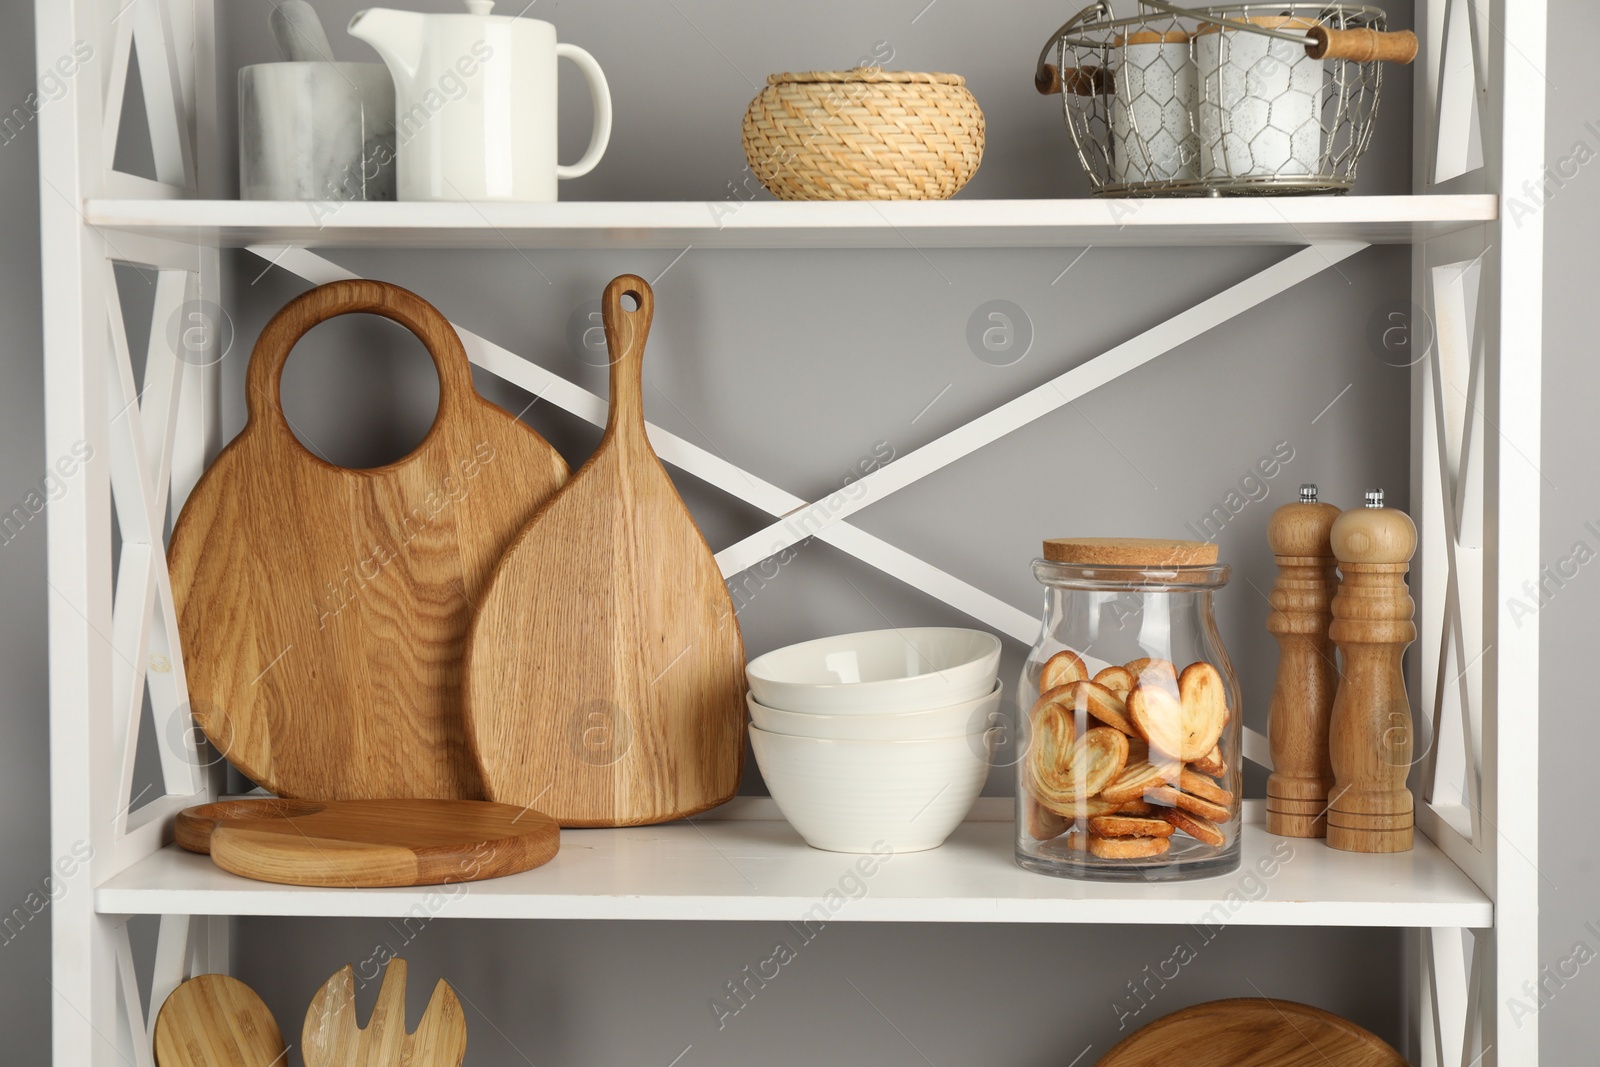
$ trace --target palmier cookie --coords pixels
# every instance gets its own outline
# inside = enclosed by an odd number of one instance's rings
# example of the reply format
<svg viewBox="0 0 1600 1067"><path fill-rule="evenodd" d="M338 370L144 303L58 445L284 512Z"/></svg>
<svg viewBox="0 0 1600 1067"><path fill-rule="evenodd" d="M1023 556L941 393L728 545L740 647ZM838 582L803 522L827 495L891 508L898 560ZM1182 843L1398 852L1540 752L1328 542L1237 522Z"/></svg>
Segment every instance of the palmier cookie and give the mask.
<svg viewBox="0 0 1600 1067"><path fill-rule="evenodd" d="M1204 661L1198 661L1185 668L1178 681L1179 698L1183 708L1183 724L1182 751L1177 754L1186 762L1206 758L1216 746L1228 720L1229 713L1222 676L1214 666Z"/></svg>
<svg viewBox="0 0 1600 1067"><path fill-rule="evenodd" d="M1221 806L1231 808L1234 802L1234 795L1209 778L1186 769L1179 774L1178 788L1185 793L1193 795Z"/></svg>
<svg viewBox="0 0 1600 1067"><path fill-rule="evenodd" d="M1164 819L1128 816L1118 814L1094 817L1089 820L1090 831L1101 837L1170 837L1173 832L1173 826Z"/></svg>
<svg viewBox="0 0 1600 1067"><path fill-rule="evenodd" d="M1220 748L1215 747L1205 757L1188 762L1191 770L1216 778L1224 776L1227 772L1227 765L1220 752Z"/></svg>
<svg viewBox="0 0 1600 1067"><path fill-rule="evenodd" d="M1048 658L1041 669L1040 690L1043 693L1075 681L1088 680L1089 676L1085 663L1077 653L1069 649L1065 649Z"/></svg>
<svg viewBox="0 0 1600 1067"><path fill-rule="evenodd" d="M1137 675L1126 666L1114 665L1105 668L1096 674L1092 680L1125 698L1126 695L1138 681Z"/></svg>
<svg viewBox="0 0 1600 1067"><path fill-rule="evenodd" d="M1104 859L1132 859L1156 856L1166 853L1170 847L1170 840L1166 837L1145 837L1107 838L1090 833L1088 837L1088 850L1092 855Z"/></svg>
<svg viewBox="0 0 1600 1067"><path fill-rule="evenodd" d="M1226 822L1231 816L1229 809L1171 787L1161 786L1147 791L1144 795L1147 800L1158 805L1179 808L1214 822Z"/></svg>
<svg viewBox="0 0 1600 1067"><path fill-rule="evenodd" d="M1122 772L1101 790L1100 799L1120 805L1141 799L1154 789L1166 786L1168 780L1160 768L1148 762L1126 766Z"/></svg>
<svg viewBox="0 0 1600 1067"><path fill-rule="evenodd" d="M1184 707L1176 695L1159 684L1148 684L1142 679L1129 694L1125 706L1131 722L1150 745L1152 750L1173 761L1181 762L1184 737Z"/></svg>
<svg viewBox="0 0 1600 1067"><path fill-rule="evenodd" d="M1122 697L1099 683L1087 680L1070 684L1069 688L1073 691L1074 708L1083 710L1100 722L1115 729L1131 738L1142 739L1137 729L1128 717L1126 707Z"/></svg>
<svg viewBox="0 0 1600 1067"><path fill-rule="evenodd" d="M1211 821L1174 808L1161 809L1160 817L1175 828L1203 843L1215 847L1222 847L1226 842L1226 836L1222 828Z"/></svg>
<svg viewBox="0 0 1600 1067"><path fill-rule="evenodd" d="M1175 665L1168 660L1148 657L1143 657L1127 662L1124 667L1133 674L1136 682L1146 682L1153 685L1160 685L1176 694L1179 673Z"/></svg>
<svg viewBox="0 0 1600 1067"><path fill-rule="evenodd" d="M1155 807L1141 798L1121 803L1115 814L1133 816L1151 816L1155 811Z"/></svg>
<svg viewBox="0 0 1600 1067"><path fill-rule="evenodd" d="M1047 841L1058 837L1070 827L1072 821L1041 805L1038 801L1031 797L1026 797L1023 802L1024 806L1026 830L1030 837L1037 841Z"/></svg>

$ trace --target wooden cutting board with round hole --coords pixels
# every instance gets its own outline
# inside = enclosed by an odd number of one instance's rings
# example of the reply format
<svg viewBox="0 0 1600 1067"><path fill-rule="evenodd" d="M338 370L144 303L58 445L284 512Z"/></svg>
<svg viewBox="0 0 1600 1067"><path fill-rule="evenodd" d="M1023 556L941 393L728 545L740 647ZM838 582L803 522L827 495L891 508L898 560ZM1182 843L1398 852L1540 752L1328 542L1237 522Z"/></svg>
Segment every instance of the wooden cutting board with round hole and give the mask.
<svg viewBox="0 0 1600 1067"><path fill-rule="evenodd" d="M177 816L174 839L186 850L209 855L218 867L242 876L273 883L334 888L433 885L481 880L525 871L548 862L559 849L559 829L552 818L538 811L482 801L442 800L358 800L325 802L267 798L220 802L186 809Z"/></svg>
<svg viewBox="0 0 1600 1067"><path fill-rule="evenodd" d="M1239 998L1199 1004L1168 1015L1123 1040L1098 1062L1098 1067L1325 1067L1408 1067L1404 1058L1371 1032L1329 1012L1296 1002L1258 998Z"/></svg>
<svg viewBox="0 0 1600 1067"><path fill-rule="evenodd" d="M469 732L491 800L535 805L565 826L640 825L682 818L729 800L739 787L744 751L744 652L734 608L713 555L647 441L643 409L641 362L653 312L653 295L644 279L623 275L606 286L601 310L610 354L611 405L607 427L597 451L517 538L492 576L473 623L466 654L465 705Z"/></svg>
<svg viewBox="0 0 1600 1067"><path fill-rule="evenodd" d="M387 283L353 280L322 285L290 302L271 319L258 340L247 371L248 423L201 479L186 503L172 535L169 559L194 717L210 740L239 770L276 795L312 798L481 798L484 790L466 737L460 708L460 663L472 607L506 545L566 478L567 465L539 435L476 393L462 343L442 314L413 293ZM295 439L281 408L279 379L291 348L310 328L334 316L357 312L383 315L412 331L428 349L440 377L438 414L428 434L412 453L387 466L362 470L334 467L313 455Z"/></svg>

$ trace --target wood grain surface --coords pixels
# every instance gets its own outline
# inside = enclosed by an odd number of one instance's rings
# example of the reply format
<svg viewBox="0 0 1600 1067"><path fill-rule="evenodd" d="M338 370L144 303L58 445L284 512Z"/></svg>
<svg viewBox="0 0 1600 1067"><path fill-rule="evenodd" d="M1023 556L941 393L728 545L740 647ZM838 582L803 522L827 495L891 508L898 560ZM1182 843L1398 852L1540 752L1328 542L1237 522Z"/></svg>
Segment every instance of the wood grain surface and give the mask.
<svg viewBox="0 0 1600 1067"><path fill-rule="evenodd" d="M387 964L373 1011L365 1028L358 1025L353 968L347 964L321 987L308 1008L302 1032L302 1053L306 1067L460 1067L466 1051L467 1029L461 1006L452 988L442 979L437 983L415 1031L407 1034L405 997L407 966L405 959L393 958Z"/></svg>
<svg viewBox="0 0 1600 1067"><path fill-rule="evenodd" d="M536 805L564 826L638 825L681 818L723 803L737 792L744 754L744 650L734 609L714 557L647 441L643 414L642 358L653 311L653 295L644 279L624 275L606 286L601 310L611 357L611 409L605 434L596 452L510 546L483 595L467 648L465 700L468 728L492 800ZM624 294L637 302L634 311L624 307Z"/></svg>
<svg viewBox="0 0 1600 1067"><path fill-rule="evenodd" d="M460 714L460 660L473 604L505 546L568 474L564 460L536 433L476 394L461 341L440 313L413 293L385 283L354 280L323 285L286 304L261 332L247 372L248 423L200 480L174 528L169 556L194 717L216 747L248 777L278 795L314 798L477 798L484 794ZM440 376L438 415L417 450L394 463L365 471L335 467L310 454L296 439L281 410L280 375L292 346L311 326L353 311L382 315L410 329L426 345Z"/></svg>
<svg viewBox="0 0 1600 1067"><path fill-rule="evenodd" d="M526 871L549 861L559 849L559 829L549 816L534 810L480 801L418 800L301 801L273 799L227 801L186 809L176 818L176 843L192 852L209 853L220 868L245 877L282 884L333 887L412 886L472 881Z"/></svg>
<svg viewBox="0 0 1600 1067"><path fill-rule="evenodd" d="M1407 1067L1406 1062L1392 1047L1362 1027L1322 1010L1295 1002L1257 998L1242 998L1195 1005L1162 1018L1122 1041L1100 1060L1097 1067L1326 1067Z"/></svg>
<svg viewBox="0 0 1600 1067"><path fill-rule="evenodd" d="M166 999L157 1016L153 1045L156 1067L284 1067L286 1046L273 1015L252 989L225 974L199 975L179 985Z"/></svg>
<svg viewBox="0 0 1600 1067"><path fill-rule="evenodd" d="M1330 635L1341 653L1341 676L1331 716L1329 750L1335 782L1330 798L1327 836L1328 846L1347 851L1372 853L1406 851L1413 847L1414 799L1406 784L1413 758L1412 714L1402 669L1403 650L1415 640L1414 605L1405 580L1417 539L1415 526L1406 512L1389 508L1360 508L1344 512L1331 529L1331 545L1339 562L1341 585L1332 603Z"/></svg>
<svg viewBox="0 0 1600 1067"><path fill-rule="evenodd" d="M1268 521L1267 538L1280 572L1270 596L1272 610L1266 625L1279 644L1278 666L1269 710L1268 733L1274 767L1267 788L1266 829L1275 835L1307 838L1326 836L1325 803L1334 780L1328 752L1329 723L1338 682L1335 648L1327 633L1332 620L1331 603L1338 585L1330 538L1332 527L1342 511L1331 503L1292 502L1277 509ZM1286 804L1285 800L1316 802L1318 806L1308 815L1304 804Z"/></svg>

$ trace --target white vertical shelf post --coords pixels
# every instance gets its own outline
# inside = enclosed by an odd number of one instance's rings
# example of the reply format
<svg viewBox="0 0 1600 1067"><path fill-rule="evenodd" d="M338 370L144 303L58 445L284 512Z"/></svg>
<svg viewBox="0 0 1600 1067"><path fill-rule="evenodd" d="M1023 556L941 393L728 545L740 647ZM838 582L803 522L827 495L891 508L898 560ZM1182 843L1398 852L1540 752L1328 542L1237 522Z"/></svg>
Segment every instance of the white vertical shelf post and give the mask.
<svg viewBox="0 0 1600 1067"><path fill-rule="evenodd" d="M1484 632L1494 646L1485 660L1484 780L1493 783L1483 798L1486 832L1494 834L1496 926L1486 971L1493 999L1486 998L1484 1039L1505 1066L1539 1063L1538 1015L1515 1011L1515 998L1526 999L1525 983L1538 984L1540 878L1538 873L1539 615L1514 615L1509 598L1540 581L1543 262L1543 212L1531 219L1508 209L1511 195L1526 200L1526 189L1544 186L1547 7L1545 0L1498 0L1492 6L1489 84L1497 87L1499 152L1493 158L1492 180L1503 196L1497 236L1500 252L1490 351L1493 369L1485 399L1489 425L1486 455L1491 478L1484 511L1495 518L1485 540L1486 584L1496 595L1484 598Z"/></svg>
<svg viewBox="0 0 1600 1067"><path fill-rule="evenodd" d="M218 250L110 237L86 221L81 206L111 186L165 199L217 193L215 44L212 0L37 0L37 68L56 70L69 86L66 95L43 106L38 114L47 464L82 463L48 513L52 875L67 885L52 907L52 1055L59 1066L90 1067L150 1063L149 1012L139 1001L124 917L95 912L93 887L162 846L177 808L207 795L192 747L167 737L172 716L185 713L181 652L167 626L171 618L163 526L218 445L217 371L209 361L166 349L168 322L198 296L217 304ZM158 986L165 989L194 967L227 969L227 921L176 917L162 922ZM158 182L112 170L131 47L137 48ZM157 287L145 381L134 380L112 260L150 265ZM127 790L147 683L158 715L164 796ZM122 588L113 585L113 514L120 519ZM143 801L150 805L130 820L128 810Z"/></svg>
<svg viewBox="0 0 1600 1067"><path fill-rule="evenodd" d="M42 109L38 118L47 462L93 450L71 489L48 509L49 655L51 714L51 859L93 854L51 910L53 1062L100 1067L122 1061L131 1050L121 1027L113 924L94 912L92 888L112 873L119 765L109 735L113 692L111 647L112 585L109 443L104 390L107 349L104 241L80 219L83 200L100 192L99 176L103 168L100 74L92 58L70 83L67 96ZM105 63L113 53L110 31L96 3L39 0L35 10L38 70L47 70L85 44Z"/></svg>
<svg viewBox="0 0 1600 1067"><path fill-rule="evenodd" d="M1495 901L1495 924L1465 952L1456 931L1440 930L1412 945L1409 1052L1427 1067L1537 1063L1539 1030L1524 985L1538 982L1538 808L1536 791L1538 750L1538 616L1527 609L1524 583L1539 583L1543 218L1530 191L1543 187L1547 0L1425 0L1416 8L1423 49L1416 71L1414 193L1498 193L1502 210L1479 234L1456 233L1417 246L1413 262L1413 330L1412 509L1420 525L1418 690L1428 750L1419 773L1418 825Z"/></svg>

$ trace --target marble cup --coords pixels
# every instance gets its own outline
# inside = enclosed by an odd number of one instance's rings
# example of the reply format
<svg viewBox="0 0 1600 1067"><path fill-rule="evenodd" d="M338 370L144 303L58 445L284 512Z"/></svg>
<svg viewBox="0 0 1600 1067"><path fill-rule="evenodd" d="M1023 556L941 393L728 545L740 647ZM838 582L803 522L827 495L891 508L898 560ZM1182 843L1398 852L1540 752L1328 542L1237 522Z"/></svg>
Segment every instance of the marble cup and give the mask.
<svg viewBox="0 0 1600 1067"><path fill-rule="evenodd" d="M272 62L242 67L239 72L240 199L331 201L379 201L396 199L393 79L383 64L332 62Z"/></svg>

